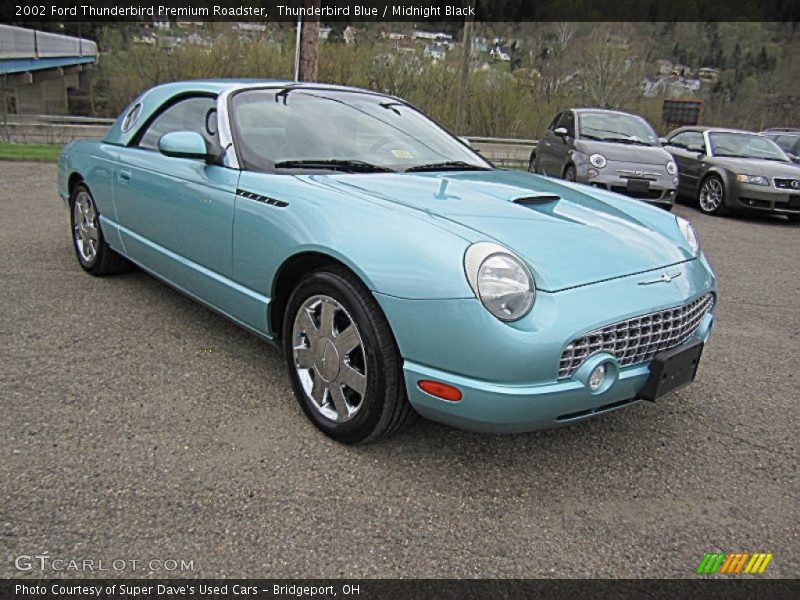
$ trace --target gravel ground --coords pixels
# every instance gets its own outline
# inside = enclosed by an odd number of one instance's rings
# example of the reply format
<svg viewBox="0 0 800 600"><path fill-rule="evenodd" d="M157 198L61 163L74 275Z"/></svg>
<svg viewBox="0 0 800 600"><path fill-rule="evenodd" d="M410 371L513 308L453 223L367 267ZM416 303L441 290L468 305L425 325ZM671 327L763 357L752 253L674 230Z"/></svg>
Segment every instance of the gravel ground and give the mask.
<svg viewBox="0 0 800 600"><path fill-rule="evenodd" d="M643 403L617 413L556 430L509 436L475 435L424 421L398 436L367 447L343 447L314 430L294 400L279 352L140 271L100 280L81 272L70 244L66 211L55 193L55 165L0 162L0 321L2 424L0 428L0 577L21 576L14 566L15 556L49 553L51 558L129 561L123 576L165 576L150 559L193 561L193 568L174 575L218 577L691 577L705 551L761 551L775 554L764 576L800 577L797 428L800 315L798 311L800 228L778 218L709 218L684 205L675 210L693 221L719 279L720 299L716 328L704 355L697 383L656 404Z"/></svg>

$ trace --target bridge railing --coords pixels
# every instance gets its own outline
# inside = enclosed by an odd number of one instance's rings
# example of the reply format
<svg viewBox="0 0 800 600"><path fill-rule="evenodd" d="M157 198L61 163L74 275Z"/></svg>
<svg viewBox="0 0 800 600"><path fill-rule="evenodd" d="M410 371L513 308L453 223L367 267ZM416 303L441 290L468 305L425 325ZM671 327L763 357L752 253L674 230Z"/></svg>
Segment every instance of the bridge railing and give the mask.
<svg viewBox="0 0 800 600"><path fill-rule="evenodd" d="M0 59L46 58L92 56L97 56L97 44L93 41L88 39L8 25L0 24Z"/></svg>

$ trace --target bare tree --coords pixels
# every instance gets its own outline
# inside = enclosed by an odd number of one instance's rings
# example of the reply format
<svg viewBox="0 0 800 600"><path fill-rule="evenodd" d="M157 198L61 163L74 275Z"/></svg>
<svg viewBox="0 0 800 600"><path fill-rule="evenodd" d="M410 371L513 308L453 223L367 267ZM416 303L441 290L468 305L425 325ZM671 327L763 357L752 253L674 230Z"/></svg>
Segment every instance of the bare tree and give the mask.
<svg viewBox="0 0 800 600"><path fill-rule="evenodd" d="M626 39L616 35L612 35L609 30L602 28L597 31L583 48L583 51L578 61L579 71L577 80L584 102L602 108L621 108L641 95L641 87L644 76L644 61L640 58L632 55Z"/></svg>

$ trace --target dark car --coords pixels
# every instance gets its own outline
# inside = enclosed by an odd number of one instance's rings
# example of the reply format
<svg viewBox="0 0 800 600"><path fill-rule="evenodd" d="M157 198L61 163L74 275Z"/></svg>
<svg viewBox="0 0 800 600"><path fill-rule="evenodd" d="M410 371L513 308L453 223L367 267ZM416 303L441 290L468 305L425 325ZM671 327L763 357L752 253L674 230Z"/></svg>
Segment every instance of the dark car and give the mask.
<svg viewBox="0 0 800 600"><path fill-rule="evenodd" d="M793 162L800 163L800 129L784 128L772 128L761 132L764 135L775 141Z"/></svg>
<svg viewBox="0 0 800 600"><path fill-rule="evenodd" d="M529 171L586 184L624 194L658 205L668 210L672 208L676 196L677 168L670 156L662 147L654 130L643 118L623 112L597 109L573 109L563 111L556 116L532 152L529 163Z"/></svg>
<svg viewBox="0 0 800 600"><path fill-rule="evenodd" d="M680 128L670 133L664 147L671 153L679 167L679 193L697 200L701 210L708 214L724 214L728 212L750 210L786 215L792 222L800 222L800 169L775 142L763 135L741 130L697 126Z"/></svg>

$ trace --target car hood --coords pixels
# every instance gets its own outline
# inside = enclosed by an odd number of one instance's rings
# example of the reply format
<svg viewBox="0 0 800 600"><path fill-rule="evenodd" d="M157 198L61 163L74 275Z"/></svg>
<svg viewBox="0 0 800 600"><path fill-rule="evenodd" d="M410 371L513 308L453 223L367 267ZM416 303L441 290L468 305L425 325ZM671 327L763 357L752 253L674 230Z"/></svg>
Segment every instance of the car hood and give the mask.
<svg viewBox="0 0 800 600"><path fill-rule="evenodd" d="M530 264L539 289L555 291L655 269L692 259L691 252L680 245L678 229L674 217L665 212L622 197L580 186L563 185L544 177L525 173L495 170L476 172L412 174L324 175L306 176L316 183L380 202L402 205L425 213L455 233L471 241L493 240L512 250Z"/></svg>
<svg viewBox="0 0 800 600"><path fill-rule="evenodd" d="M619 143L613 143L581 139L575 142L577 150L590 155L596 153L603 155L610 161L619 161L650 165L659 165L663 167L673 158L663 147L655 146L647 146Z"/></svg>
<svg viewBox="0 0 800 600"><path fill-rule="evenodd" d="M757 159L722 157L714 157L708 160L713 164L720 166L735 173L768 177L800 178L800 167L793 163L787 163Z"/></svg>

